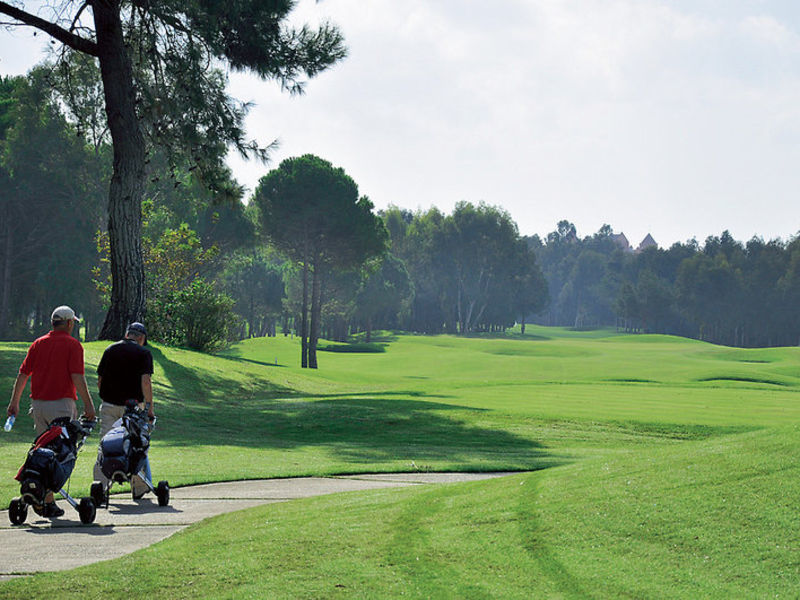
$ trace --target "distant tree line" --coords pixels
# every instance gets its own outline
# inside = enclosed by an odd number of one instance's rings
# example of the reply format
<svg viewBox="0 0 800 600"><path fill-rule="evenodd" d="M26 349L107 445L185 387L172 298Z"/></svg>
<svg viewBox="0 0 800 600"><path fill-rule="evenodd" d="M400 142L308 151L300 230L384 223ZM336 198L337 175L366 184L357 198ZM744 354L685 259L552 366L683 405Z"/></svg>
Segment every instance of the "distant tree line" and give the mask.
<svg viewBox="0 0 800 600"><path fill-rule="evenodd" d="M709 236L702 245L694 240L674 244L668 249L651 247L639 252L626 251L616 244L610 226L605 226L592 236L578 238L573 223L563 221L543 240L536 236L528 238L529 245L536 253L550 289L550 302L546 310L536 316L536 323L582 328L616 326L627 331L673 334L731 346L752 347L800 344L800 236L788 241L754 238L745 243L735 240L726 230L719 236Z"/></svg>

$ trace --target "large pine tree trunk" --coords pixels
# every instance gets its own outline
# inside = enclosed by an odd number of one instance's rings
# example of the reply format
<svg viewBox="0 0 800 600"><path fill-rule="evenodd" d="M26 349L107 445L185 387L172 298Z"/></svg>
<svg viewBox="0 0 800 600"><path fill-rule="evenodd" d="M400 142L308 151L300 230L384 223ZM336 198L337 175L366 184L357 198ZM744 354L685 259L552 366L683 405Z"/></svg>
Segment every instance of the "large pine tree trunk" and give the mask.
<svg viewBox="0 0 800 600"><path fill-rule="evenodd" d="M99 0L92 3L97 39L98 56L103 83L107 118L114 149L113 170L109 192L108 225L112 282L111 305L99 335L99 339L120 339L130 321L143 321L145 310L145 286L141 236L141 205L145 183L145 144L135 109L135 96L131 64L125 47L118 0Z"/></svg>

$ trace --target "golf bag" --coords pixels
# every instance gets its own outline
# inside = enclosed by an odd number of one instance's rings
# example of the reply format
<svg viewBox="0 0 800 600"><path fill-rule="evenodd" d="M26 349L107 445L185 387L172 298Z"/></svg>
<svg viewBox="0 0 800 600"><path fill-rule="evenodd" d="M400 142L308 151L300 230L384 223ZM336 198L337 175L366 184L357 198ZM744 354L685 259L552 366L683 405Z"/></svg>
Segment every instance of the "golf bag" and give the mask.
<svg viewBox="0 0 800 600"><path fill-rule="evenodd" d="M91 485L90 494L96 506L109 506L110 489L113 483L132 482L133 477L138 475L148 490L156 495L160 507L169 505L170 489L167 481L160 481L154 487L149 470L147 459L151 433L155 425L155 420L150 421L146 412L138 409L136 401L128 401L124 414L102 438L100 444L99 462L101 471L110 480L107 488L100 482L95 482ZM134 494L134 501L142 496ZM133 495L133 486L130 487Z"/></svg>
<svg viewBox="0 0 800 600"><path fill-rule="evenodd" d="M96 508L92 498L83 498L78 502L63 489L73 471L78 453L95 424L95 420L73 419L66 417L53 419L48 429L36 438L15 478L20 484L21 494L19 498L12 499L9 505L9 519L12 525L22 525L26 520L29 506L33 507L36 513L42 515L47 495L51 492L60 494L79 514L81 522L85 524L91 523L95 520Z"/></svg>
<svg viewBox="0 0 800 600"><path fill-rule="evenodd" d="M102 454L101 469L104 475L113 481L120 483L127 481L141 470L147 457L150 441L151 425L145 412L129 408L117 423L102 439L100 443L100 450Z"/></svg>
<svg viewBox="0 0 800 600"><path fill-rule="evenodd" d="M78 449L91 429L79 420L73 420L68 417L62 417L53 420L48 429L36 438L23 465L15 476L21 485L21 496L29 504L41 506L48 492L58 492L69 478L74 468Z"/></svg>

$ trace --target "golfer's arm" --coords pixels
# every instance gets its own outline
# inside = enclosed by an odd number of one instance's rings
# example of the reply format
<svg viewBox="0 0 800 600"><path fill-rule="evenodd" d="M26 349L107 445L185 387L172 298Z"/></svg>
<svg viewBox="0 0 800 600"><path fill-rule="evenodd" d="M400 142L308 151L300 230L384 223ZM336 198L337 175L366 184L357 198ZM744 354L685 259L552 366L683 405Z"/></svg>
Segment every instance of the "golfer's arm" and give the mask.
<svg viewBox="0 0 800 600"><path fill-rule="evenodd" d="M149 404L150 408L150 414L154 414L153 400L151 374L143 374L141 377L141 384L144 400L146 404Z"/></svg>
<svg viewBox="0 0 800 600"><path fill-rule="evenodd" d="M8 408L8 415L12 414L17 415L19 411L19 405L21 397L28 379L29 375L19 372L16 378L12 393L12 396Z"/></svg>
<svg viewBox="0 0 800 600"><path fill-rule="evenodd" d="M94 407L92 399L88 389L88 387L84 374L72 373L71 376L73 382L79 395L83 401L85 410L87 414L94 414ZM91 406L91 412L89 410Z"/></svg>

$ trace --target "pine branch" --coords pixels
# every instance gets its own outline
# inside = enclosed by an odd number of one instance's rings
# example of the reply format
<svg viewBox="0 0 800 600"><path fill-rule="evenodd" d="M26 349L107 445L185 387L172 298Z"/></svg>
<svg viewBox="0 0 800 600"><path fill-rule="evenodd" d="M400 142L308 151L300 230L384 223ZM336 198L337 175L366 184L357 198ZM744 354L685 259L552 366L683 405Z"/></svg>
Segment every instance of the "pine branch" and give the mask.
<svg viewBox="0 0 800 600"><path fill-rule="evenodd" d="M98 52L96 43L74 34L51 22L31 14L0 0L0 14L4 14L11 17L20 23L13 24L15 25L22 24L34 27L46 33L55 39L72 48L80 52L94 56L97 56Z"/></svg>
<svg viewBox="0 0 800 600"><path fill-rule="evenodd" d="M79 9L74 17L71 25L68 32L72 33L76 30L76 26L81 16L84 11L89 5L89 0L86 0L83 4Z"/></svg>

